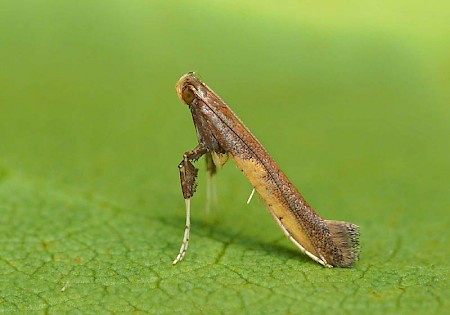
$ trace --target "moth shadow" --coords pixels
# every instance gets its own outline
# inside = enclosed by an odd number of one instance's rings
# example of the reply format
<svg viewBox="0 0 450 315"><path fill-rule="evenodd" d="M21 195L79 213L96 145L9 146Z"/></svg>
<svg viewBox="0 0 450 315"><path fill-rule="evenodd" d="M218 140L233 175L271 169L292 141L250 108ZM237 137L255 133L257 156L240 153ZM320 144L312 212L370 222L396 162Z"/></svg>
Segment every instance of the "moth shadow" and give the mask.
<svg viewBox="0 0 450 315"><path fill-rule="evenodd" d="M194 228L191 224L191 235L197 235L209 238L221 243L238 245L245 249L260 250L267 253L279 256L285 259L296 259L303 263L313 263L307 256L303 255L300 251L293 247L289 249L290 242L280 230L280 237L273 241L265 241L261 238L256 237L245 230L241 229L233 230L220 226L220 222L216 222L211 220L207 221L196 222ZM170 217L161 217L157 218L161 223L180 229L180 235L183 229L185 217L174 215Z"/></svg>

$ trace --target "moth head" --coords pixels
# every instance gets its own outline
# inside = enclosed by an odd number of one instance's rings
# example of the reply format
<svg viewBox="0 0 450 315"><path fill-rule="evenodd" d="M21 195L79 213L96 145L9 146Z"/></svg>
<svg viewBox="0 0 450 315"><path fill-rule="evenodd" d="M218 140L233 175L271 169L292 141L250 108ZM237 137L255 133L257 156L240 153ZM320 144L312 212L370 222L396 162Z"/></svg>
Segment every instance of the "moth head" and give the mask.
<svg viewBox="0 0 450 315"><path fill-rule="evenodd" d="M193 83L197 80L198 80L195 76L193 72L189 72L181 77L178 82L176 86L177 93L179 98L183 102L187 105L189 105L193 102L196 97L195 93L194 92L194 87Z"/></svg>

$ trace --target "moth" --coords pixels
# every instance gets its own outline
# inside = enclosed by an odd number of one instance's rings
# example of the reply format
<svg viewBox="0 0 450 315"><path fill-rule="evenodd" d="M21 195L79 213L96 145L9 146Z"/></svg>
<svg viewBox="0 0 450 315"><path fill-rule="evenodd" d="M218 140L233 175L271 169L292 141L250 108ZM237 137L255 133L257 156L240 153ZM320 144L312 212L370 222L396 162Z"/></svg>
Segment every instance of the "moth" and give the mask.
<svg viewBox="0 0 450 315"><path fill-rule="evenodd" d="M249 181L265 204L273 218L289 240L293 242L301 251L318 263L326 267L352 267L359 257L358 225L346 222L327 220L320 217L317 213L306 201L278 166L261 144L237 116L218 95L197 77L194 73L190 72L182 76L176 86L177 93L182 102L188 106L192 116L198 140L198 144L193 150L185 152L182 162L178 165L182 190L186 205L186 223L184 235L179 254L173 262L175 264L182 260L186 253L188 246L190 227L190 200L195 192L198 171L192 163L204 155L206 156L207 170L210 176L214 174L217 166L223 166L229 157L242 172Z"/></svg>

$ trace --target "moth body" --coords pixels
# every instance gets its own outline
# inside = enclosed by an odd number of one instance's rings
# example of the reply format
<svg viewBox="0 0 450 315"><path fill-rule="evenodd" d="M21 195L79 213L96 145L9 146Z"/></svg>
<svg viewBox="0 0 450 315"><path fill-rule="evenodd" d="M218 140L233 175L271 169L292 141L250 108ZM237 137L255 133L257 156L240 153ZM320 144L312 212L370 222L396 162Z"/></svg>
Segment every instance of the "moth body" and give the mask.
<svg viewBox="0 0 450 315"><path fill-rule="evenodd" d="M277 223L289 239L303 252L317 262L327 267L351 267L358 258L359 247L358 240L358 227L352 223L326 220L320 217L293 185L264 148L237 116L218 95L192 73L188 73L181 78L177 85L177 91L181 100L189 106L199 141L199 146L191 152L187 152L179 167L183 193L185 199L189 199L193 194L193 188L197 172L192 170L190 160L198 159L203 154L207 154L207 162L222 166L229 156L259 194ZM210 174L215 172L215 168L209 164L208 169L214 169Z"/></svg>

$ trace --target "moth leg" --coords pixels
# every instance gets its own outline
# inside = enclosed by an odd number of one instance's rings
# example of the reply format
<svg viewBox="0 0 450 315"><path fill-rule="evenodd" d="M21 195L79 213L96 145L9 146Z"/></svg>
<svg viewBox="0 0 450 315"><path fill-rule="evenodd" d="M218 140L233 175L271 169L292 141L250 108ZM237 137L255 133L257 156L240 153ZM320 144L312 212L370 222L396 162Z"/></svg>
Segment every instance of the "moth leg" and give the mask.
<svg viewBox="0 0 450 315"><path fill-rule="evenodd" d="M180 179L183 195L185 199L192 197L195 192L196 186L196 178L199 170L195 168L191 162L191 161L195 161L199 159L203 155L207 152L207 148L201 145L199 145L191 151L185 152L183 156L183 159L178 166L180 173Z"/></svg>
<svg viewBox="0 0 450 315"><path fill-rule="evenodd" d="M247 201L247 205L248 204L250 203L253 196L255 192L255 188L254 187Z"/></svg>
<svg viewBox="0 0 450 315"><path fill-rule="evenodd" d="M176 258L173 262L174 265L183 259L186 253L188 247L190 228L190 199L193 195L197 186L195 181L199 170L195 168L191 162L199 159L203 155L207 152L207 148L201 145L200 145L191 151L184 153L182 162L178 166L180 173L180 179L183 195L185 199L186 207L186 222L183 240L181 246L179 253Z"/></svg>
<svg viewBox="0 0 450 315"><path fill-rule="evenodd" d="M176 264L183 259L186 253L188 246L189 239L190 225L190 198L186 199L185 198L186 208L186 222L183 240L181 246L179 253L173 263L174 266Z"/></svg>
<svg viewBox="0 0 450 315"><path fill-rule="evenodd" d="M206 187L206 212L209 213L211 208L211 203L217 203L217 196L216 187L215 183L214 176L217 170L216 166L213 160L212 156L210 152L205 153L206 166L207 170Z"/></svg>
<svg viewBox="0 0 450 315"><path fill-rule="evenodd" d="M325 267L332 268L333 266L329 264L324 260L318 257L317 257L308 251L293 237L289 231L284 225L280 219L273 211L273 210L269 208L269 211L273 217L288 239L296 245L300 250L300 251L308 256L312 259Z"/></svg>

